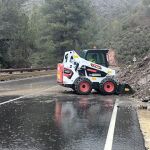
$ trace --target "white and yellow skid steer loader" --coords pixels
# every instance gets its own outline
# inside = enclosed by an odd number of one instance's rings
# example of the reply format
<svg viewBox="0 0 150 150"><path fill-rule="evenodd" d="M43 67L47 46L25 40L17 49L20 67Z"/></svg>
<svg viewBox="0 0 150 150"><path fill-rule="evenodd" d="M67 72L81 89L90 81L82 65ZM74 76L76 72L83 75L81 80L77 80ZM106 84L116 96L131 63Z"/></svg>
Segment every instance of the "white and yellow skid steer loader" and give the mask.
<svg viewBox="0 0 150 150"><path fill-rule="evenodd" d="M95 50L90 50L76 51L74 50L66 52L64 56L63 63L59 63L57 67L57 81L60 85L71 88L78 94L85 95L90 94L93 88L95 90L102 94L114 94L127 93L131 93L132 91L131 87L127 84L120 84L115 78L115 74L116 76L115 70L108 68L108 63L107 58L108 50Z"/></svg>

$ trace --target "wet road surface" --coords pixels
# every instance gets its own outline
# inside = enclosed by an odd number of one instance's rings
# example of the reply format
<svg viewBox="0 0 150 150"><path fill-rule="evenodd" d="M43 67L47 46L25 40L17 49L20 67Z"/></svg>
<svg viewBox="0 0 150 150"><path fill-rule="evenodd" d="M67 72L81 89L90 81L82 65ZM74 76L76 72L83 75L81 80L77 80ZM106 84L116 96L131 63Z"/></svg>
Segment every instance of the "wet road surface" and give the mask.
<svg viewBox="0 0 150 150"><path fill-rule="evenodd" d="M144 142L143 139L140 128L139 123L137 116L136 109L129 104L128 106L121 106L118 108L118 112L117 117L115 130L114 137L113 147L112 150L145 150Z"/></svg>
<svg viewBox="0 0 150 150"><path fill-rule="evenodd" d="M102 150L104 149L109 127L112 114L117 97L113 96L101 96L95 93L88 96L80 96L76 95L72 92L57 93L52 91L48 91L47 95L42 95L26 97L10 103L4 105L0 105L0 149L9 150L9 149L14 150ZM141 133L135 108L130 103L125 105L119 102L113 143L112 150L145 150L143 138ZM9 88L14 91L20 88L28 88L32 83L32 87L41 86L47 88L50 86L56 86L55 76L50 79L46 78L39 80L35 81L35 82L31 80L26 82L19 81L18 80L19 84L15 82L7 83L1 89L7 89ZM9 95L10 96L0 96L0 101L6 101L15 98L22 95L14 95L13 97ZM126 101L126 98L120 98L119 101L122 102Z"/></svg>
<svg viewBox="0 0 150 150"><path fill-rule="evenodd" d="M10 99L17 98L17 97L26 95L33 94L37 92L39 93L40 92L44 90L55 86L56 84L56 78L53 74L53 76L49 76L27 79L12 81L0 82L0 103L6 101Z"/></svg>
<svg viewBox="0 0 150 150"><path fill-rule="evenodd" d="M55 83L56 85L56 78L53 74L53 76L49 76L41 77L40 79L40 77L28 79L24 79L13 81L0 82L0 93L4 91L9 91L23 89L30 89L38 87L42 87L46 88L47 86L47 88L54 85Z"/></svg>

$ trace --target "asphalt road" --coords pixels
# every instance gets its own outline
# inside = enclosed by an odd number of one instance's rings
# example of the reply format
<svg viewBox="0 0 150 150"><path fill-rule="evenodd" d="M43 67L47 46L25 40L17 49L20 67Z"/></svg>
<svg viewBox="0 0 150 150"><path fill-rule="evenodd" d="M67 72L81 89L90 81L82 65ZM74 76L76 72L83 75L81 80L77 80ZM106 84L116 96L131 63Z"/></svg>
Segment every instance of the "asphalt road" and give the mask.
<svg viewBox="0 0 150 150"><path fill-rule="evenodd" d="M128 101L127 97L120 96L102 96L96 93L93 93L88 96L78 96L70 90L63 89L57 86L55 76L46 77L9 82L0 83L0 149L5 150L145 150L143 137L141 133L135 106L133 108L132 102Z"/></svg>

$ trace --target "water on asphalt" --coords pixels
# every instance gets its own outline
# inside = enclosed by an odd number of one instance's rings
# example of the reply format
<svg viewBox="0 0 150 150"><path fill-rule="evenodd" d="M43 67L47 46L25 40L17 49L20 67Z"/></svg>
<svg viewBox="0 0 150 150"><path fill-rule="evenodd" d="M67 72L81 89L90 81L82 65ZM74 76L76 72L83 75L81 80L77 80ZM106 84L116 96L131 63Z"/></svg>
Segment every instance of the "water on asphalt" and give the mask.
<svg viewBox="0 0 150 150"><path fill-rule="evenodd" d="M124 105L119 106L117 115L116 126L114 135L114 139L113 146L112 150L146 150L145 146L144 145L144 140L142 136L138 119L137 114L136 108L130 104L125 106Z"/></svg>
<svg viewBox="0 0 150 150"><path fill-rule="evenodd" d="M43 89L54 87L54 89L46 92L42 95L34 94L29 98L20 99L14 102L3 105L0 105L0 150L70 150L103 150L105 143L113 109L116 98L116 96L102 96L98 94L93 94L86 96L78 96L72 92L65 91L65 89L55 88L56 82L55 75L50 77L46 77L16 81L0 83L0 103L23 95L23 94L27 95L35 92L39 92ZM132 107L132 102L127 101L127 97L123 98L119 97L120 101L126 104L119 104L116 123L112 150L145 150L143 137L141 133L139 124L135 108Z"/></svg>
<svg viewBox="0 0 150 150"><path fill-rule="evenodd" d="M14 103L4 105L0 107L0 123L0 149L6 149L21 150L28 149L35 150L33 149L48 150L96 150L103 149L104 147L113 107L115 100L110 98L105 99L98 97L97 98L86 96L82 96L78 97L74 96L66 96L59 98L52 96L47 97L38 97L30 99L23 99Z"/></svg>
<svg viewBox="0 0 150 150"><path fill-rule="evenodd" d="M23 95L27 95L37 92L39 92L45 89L53 87L55 84L56 86L56 78L55 76L47 77L48 76L44 77L35 78L20 80L16 81L0 82L0 102L6 101L7 100L15 98ZM5 95L5 100L3 98Z"/></svg>
<svg viewBox="0 0 150 150"><path fill-rule="evenodd" d="M5 82L0 82L0 93L5 91L9 91L7 92L14 90L27 89L31 89L39 87L45 87L43 88L50 87L50 85L52 85L56 84L56 78L55 76L47 77L46 75L46 77L26 79L22 80L15 81Z"/></svg>

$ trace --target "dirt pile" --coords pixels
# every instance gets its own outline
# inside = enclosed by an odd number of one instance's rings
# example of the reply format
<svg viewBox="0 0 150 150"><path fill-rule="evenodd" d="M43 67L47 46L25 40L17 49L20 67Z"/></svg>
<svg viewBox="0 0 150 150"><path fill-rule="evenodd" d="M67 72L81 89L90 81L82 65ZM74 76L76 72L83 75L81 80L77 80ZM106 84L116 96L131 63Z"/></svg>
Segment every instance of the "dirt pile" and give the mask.
<svg viewBox="0 0 150 150"><path fill-rule="evenodd" d="M135 97L141 100L146 102L150 101L150 53L140 61L133 65L127 66L129 67L123 68L120 72L119 79L121 82L125 82L129 84L135 91L135 94L131 96L134 97Z"/></svg>

